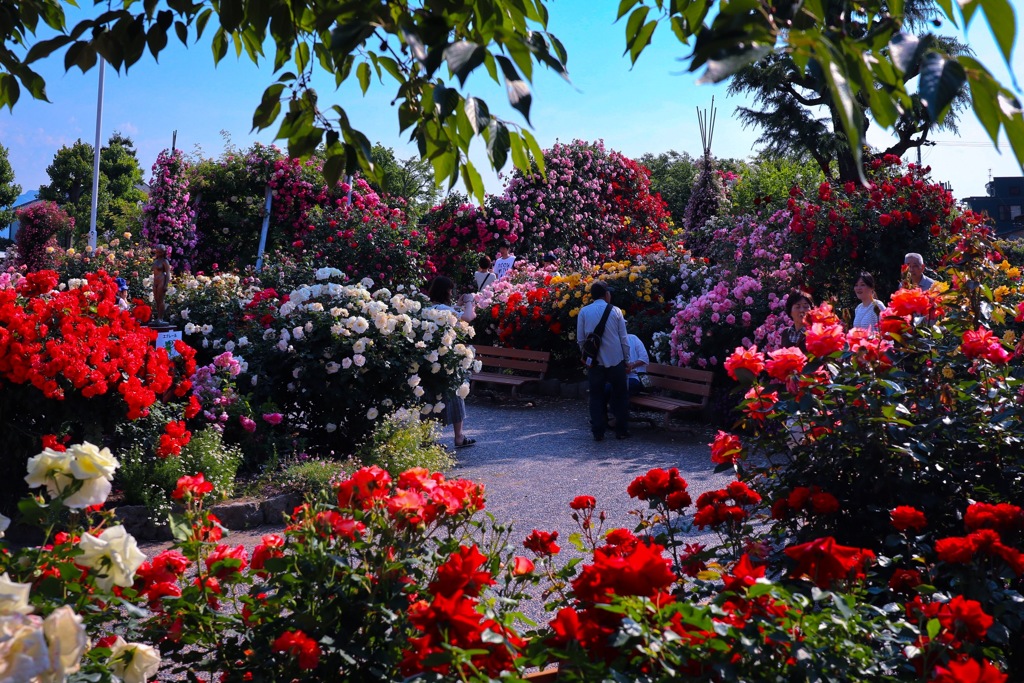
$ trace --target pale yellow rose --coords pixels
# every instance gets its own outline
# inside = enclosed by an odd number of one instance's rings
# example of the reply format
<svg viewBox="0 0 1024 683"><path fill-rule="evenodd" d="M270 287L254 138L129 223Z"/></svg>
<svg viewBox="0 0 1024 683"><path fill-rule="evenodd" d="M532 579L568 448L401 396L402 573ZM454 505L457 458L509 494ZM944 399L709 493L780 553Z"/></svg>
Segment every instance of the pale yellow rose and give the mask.
<svg viewBox="0 0 1024 683"><path fill-rule="evenodd" d="M82 535L79 545L84 553L76 559L78 564L96 570L99 574L96 579L97 586L108 591L115 584L122 587L132 587L136 570L146 560L146 556L139 549L135 540L122 525L118 525L105 530L97 537L87 533Z"/></svg>
<svg viewBox="0 0 1024 683"><path fill-rule="evenodd" d="M6 530L10 527L11 519L1 514L0 515L0 538L3 538Z"/></svg>
<svg viewBox="0 0 1024 683"><path fill-rule="evenodd" d="M76 479L90 479L101 477L109 480L113 478L115 470L119 467L119 463L112 455L108 448L100 449L91 443L85 442L78 445L71 446L69 450L73 458L70 464L70 471Z"/></svg>
<svg viewBox="0 0 1024 683"><path fill-rule="evenodd" d="M4 572L0 577L0 615L23 614L29 614L35 610L28 601L32 584L14 582L9 577L8 573Z"/></svg>
<svg viewBox="0 0 1024 683"><path fill-rule="evenodd" d="M49 672L42 677L44 682L52 681L55 683L64 681L66 676L79 670L82 656L89 644L82 617L75 613L70 606L64 605L55 610L44 619L43 630L49 647L50 665Z"/></svg>
<svg viewBox="0 0 1024 683"><path fill-rule="evenodd" d="M161 660L157 650L150 646L140 643L128 643L119 635L111 646L111 652L110 665L112 672L126 683L145 683L157 674Z"/></svg>
<svg viewBox="0 0 1024 683"><path fill-rule="evenodd" d="M111 481L104 478L92 478L94 479L79 480L81 485L76 491L64 499L64 505L73 509L82 509L103 504L109 495L112 487Z"/></svg>
<svg viewBox="0 0 1024 683"><path fill-rule="evenodd" d="M50 666L48 649L43 630L43 620L35 615L14 614L7 616L0 616L0 681L31 681L46 672Z"/></svg>
<svg viewBox="0 0 1024 683"><path fill-rule="evenodd" d="M46 487L50 497L56 497L71 481L70 467L71 455L46 448L39 454L30 458L27 464L27 473L25 480L30 488Z"/></svg>

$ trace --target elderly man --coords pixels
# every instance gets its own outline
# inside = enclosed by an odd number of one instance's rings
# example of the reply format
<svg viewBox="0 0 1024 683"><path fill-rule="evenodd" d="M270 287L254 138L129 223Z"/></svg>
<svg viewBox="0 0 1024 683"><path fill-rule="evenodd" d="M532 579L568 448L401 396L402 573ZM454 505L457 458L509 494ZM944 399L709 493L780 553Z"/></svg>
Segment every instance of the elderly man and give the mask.
<svg viewBox="0 0 1024 683"><path fill-rule="evenodd" d="M592 431L595 441L602 441L607 427L607 411L609 400L615 421L616 438L622 439L629 438L628 423L627 360L630 353L625 321L621 312L611 304L611 289L602 281L596 281L590 286L593 302L580 309L577 319L577 341L581 346L589 334L595 331L604 317L605 323L597 356L589 361L588 377L589 381L589 405ZM609 396L605 393L606 385L610 385Z"/></svg>
<svg viewBox="0 0 1024 683"><path fill-rule="evenodd" d="M908 270L910 277L910 284L919 288L923 291L929 290L937 282L923 274L925 271L925 266L921 255L917 253L907 253L904 262Z"/></svg>

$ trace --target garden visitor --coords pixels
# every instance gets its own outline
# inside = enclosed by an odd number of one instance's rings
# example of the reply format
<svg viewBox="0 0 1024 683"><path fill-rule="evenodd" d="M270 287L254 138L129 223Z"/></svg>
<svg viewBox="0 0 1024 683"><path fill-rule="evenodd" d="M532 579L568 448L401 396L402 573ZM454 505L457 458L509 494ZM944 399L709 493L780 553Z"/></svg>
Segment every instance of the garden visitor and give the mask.
<svg viewBox="0 0 1024 683"><path fill-rule="evenodd" d="M131 307L128 298L128 293L129 289L126 280L121 277L117 277L115 281L117 285L117 304L120 309L125 311L129 311Z"/></svg>
<svg viewBox="0 0 1024 683"><path fill-rule="evenodd" d="M583 341L598 328L603 318L605 323L600 339L599 351L594 359L588 359L589 405L592 432L595 441L602 441L607 427L607 413L609 402L615 421L616 436L620 439L629 438L628 426L627 359L630 353L625 321L621 312L611 304L612 289L600 281L595 281L589 289L594 301L581 308L577 317L577 340L582 349ZM610 392L606 395L605 384L610 385Z"/></svg>
<svg viewBox="0 0 1024 683"><path fill-rule="evenodd" d="M152 251L154 258L152 269L153 282L152 284L155 310L155 323L164 323L164 298L171 279L171 267L168 258L168 250L166 246L158 244L153 246Z"/></svg>
<svg viewBox="0 0 1024 683"><path fill-rule="evenodd" d="M876 298L874 278L870 273L860 272L854 287L855 294L861 302L855 310L853 327L867 329L871 331L877 331L880 314L885 307L884 303Z"/></svg>
<svg viewBox="0 0 1024 683"><path fill-rule="evenodd" d="M923 257L918 253L912 253L905 254L904 262L909 278L909 282L911 286L917 287L924 291L930 290L936 281L925 275L925 267Z"/></svg>
<svg viewBox="0 0 1024 683"><path fill-rule="evenodd" d="M498 254L494 262L493 270L497 279L501 279L507 276L511 271L514 265L516 259L515 255L510 253L510 243L506 240L502 240L499 245Z"/></svg>
<svg viewBox="0 0 1024 683"><path fill-rule="evenodd" d="M645 373L648 363L650 362L649 355L642 341L635 334L629 333L627 337L629 348L626 365L627 375L627 391L628 395L632 395L640 393L643 388L643 384L640 375Z"/></svg>
<svg viewBox="0 0 1024 683"><path fill-rule="evenodd" d="M810 294L802 290L794 289L789 294L786 301L786 310L793 324L782 331L782 345L786 347L797 347L805 351L806 326L804 322L804 318L813 306L813 300Z"/></svg>
<svg viewBox="0 0 1024 683"><path fill-rule="evenodd" d="M497 279L495 273L491 270L492 263L490 258L486 255L481 255L478 262L478 269L474 275L477 292L481 292L487 287L491 285Z"/></svg>
<svg viewBox="0 0 1024 683"><path fill-rule="evenodd" d="M548 251L543 256L543 263L542 268L550 273L552 277L559 276L557 257L554 252Z"/></svg>
<svg viewBox="0 0 1024 683"><path fill-rule="evenodd" d="M474 296L468 293L462 297L462 310L452 306L452 295L454 288L454 282L446 276L437 276L430 284L427 294L436 309L451 311L457 314L462 321L470 322L476 317ZM454 442L456 448L463 448L471 446L476 443L475 439L463 435L463 426L466 414L465 401L453 391L445 395L445 424L451 424L454 432Z"/></svg>

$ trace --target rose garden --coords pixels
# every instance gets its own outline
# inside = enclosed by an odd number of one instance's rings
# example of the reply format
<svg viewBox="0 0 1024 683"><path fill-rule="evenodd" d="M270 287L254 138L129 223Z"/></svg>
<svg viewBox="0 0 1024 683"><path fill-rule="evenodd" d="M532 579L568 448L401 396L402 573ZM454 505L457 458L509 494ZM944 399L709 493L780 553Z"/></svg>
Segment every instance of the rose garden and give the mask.
<svg viewBox="0 0 1024 683"><path fill-rule="evenodd" d="M867 185L787 178L766 190L755 166L694 188L703 214L676 226L644 167L599 143L575 141L544 150L545 171L517 172L480 206L454 195L410 222L405 205L360 179L329 183L316 157L303 163L262 145L202 168L169 151L154 166L152 192L137 231L106 235L96 248L58 248L53 237L67 217L51 205L22 216L15 265L0 275L0 431L5 434L2 522L19 532L0 557L0 676L5 680L143 681L164 676L206 681L374 680L520 680L544 670L559 680L884 681L994 682L1024 679L1024 474L1020 452L1024 364L1014 350L1024 319L1020 250L995 238L983 218L963 209L925 170L888 155L866 160ZM584 489L563 503L580 531L568 537L490 517L483 485L444 474L454 464L435 425L447 394L468 395L476 343L551 352L553 379L580 380L575 318L595 280L615 285L615 302L659 362L714 371L714 399L697 420L715 427L705 466L731 475L727 487L692 496L679 469L652 469L620 492L640 510L634 527L606 529L602 503ZM320 471L280 531L266 535L251 553L231 539L209 507L247 482L285 481ZM513 273L475 296L479 316L470 324L431 306L422 289L435 274L448 274L468 293L479 254L492 254L504 239L518 256ZM167 294L168 317L184 336L169 351L154 344L148 247L168 244L175 274ZM173 547L147 558L117 518L118 504L142 503L173 532ZM873 271L888 301L875 334L844 325L853 278ZM783 345L785 295L795 285L814 294L804 350ZM921 252L942 283L928 292L901 286L902 255ZM263 187L274 193L268 247L259 271L254 267ZM542 596L545 618L529 619L521 610L527 595ZM126 279L132 306L118 307L116 277ZM694 543L694 531L715 532L719 544ZM584 557L562 561L566 543Z"/></svg>

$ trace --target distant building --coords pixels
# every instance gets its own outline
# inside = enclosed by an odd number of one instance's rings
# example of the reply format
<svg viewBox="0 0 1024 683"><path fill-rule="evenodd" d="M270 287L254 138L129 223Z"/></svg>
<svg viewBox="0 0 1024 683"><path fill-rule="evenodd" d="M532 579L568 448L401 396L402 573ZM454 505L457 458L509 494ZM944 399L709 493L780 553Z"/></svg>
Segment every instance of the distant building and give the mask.
<svg viewBox="0 0 1024 683"><path fill-rule="evenodd" d="M997 236L1005 238L1024 237L1024 177L996 177L986 184L987 196L969 197L963 200L971 210L977 213L986 214L993 220Z"/></svg>

